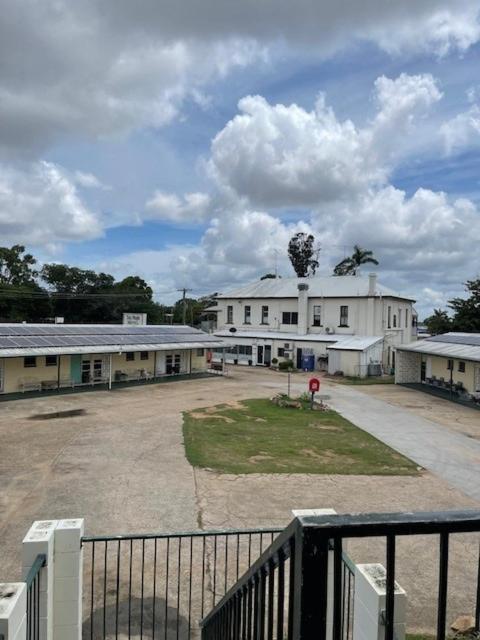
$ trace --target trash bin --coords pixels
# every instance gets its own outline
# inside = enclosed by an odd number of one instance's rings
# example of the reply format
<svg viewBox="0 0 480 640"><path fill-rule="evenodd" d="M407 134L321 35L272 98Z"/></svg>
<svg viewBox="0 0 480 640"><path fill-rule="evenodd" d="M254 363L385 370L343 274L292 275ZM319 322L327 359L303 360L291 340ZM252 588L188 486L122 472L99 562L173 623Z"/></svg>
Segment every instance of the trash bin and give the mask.
<svg viewBox="0 0 480 640"><path fill-rule="evenodd" d="M302 370L307 371L314 371L315 365L315 357L312 353L307 355L302 355L301 361L302 369Z"/></svg>

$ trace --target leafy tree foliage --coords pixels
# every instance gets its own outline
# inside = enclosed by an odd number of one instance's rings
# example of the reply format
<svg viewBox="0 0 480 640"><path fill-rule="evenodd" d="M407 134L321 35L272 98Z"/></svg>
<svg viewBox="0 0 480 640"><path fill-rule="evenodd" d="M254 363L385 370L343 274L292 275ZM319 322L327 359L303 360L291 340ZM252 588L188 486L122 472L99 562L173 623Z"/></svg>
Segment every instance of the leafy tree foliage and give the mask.
<svg viewBox="0 0 480 640"><path fill-rule="evenodd" d="M448 306L454 311L453 322L453 328L455 331L468 332L480 332L480 278L468 281L464 284L469 295L467 299L459 298L455 298L449 301Z"/></svg>
<svg viewBox="0 0 480 640"><path fill-rule="evenodd" d="M320 249L314 246L315 239L313 235L300 232L293 236L290 241L288 247L288 255L297 277L306 277L314 275L319 265L318 258Z"/></svg>
<svg viewBox="0 0 480 640"><path fill-rule="evenodd" d="M271 279L275 279L279 277L280 277L275 274L271 273L268 273L264 275L260 278L260 280Z"/></svg>
<svg viewBox="0 0 480 640"><path fill-rule="evenodd" d="M425 318L424 322L430 334L435 335L445 333L451 330L452 326L452 321L445 310L438 309L434 309L434 313L430 317Z"/></svg>
<svg viewBox="0 0 480 640"><path fill-rule="evenodd" d="M359 245L355 245L354 250L352 255L344 259L335 266L334 271L334 275L356 275L361 265L369 263L377 265L379 264L378 260L373 255L373 251L362 249Z"/></svg>

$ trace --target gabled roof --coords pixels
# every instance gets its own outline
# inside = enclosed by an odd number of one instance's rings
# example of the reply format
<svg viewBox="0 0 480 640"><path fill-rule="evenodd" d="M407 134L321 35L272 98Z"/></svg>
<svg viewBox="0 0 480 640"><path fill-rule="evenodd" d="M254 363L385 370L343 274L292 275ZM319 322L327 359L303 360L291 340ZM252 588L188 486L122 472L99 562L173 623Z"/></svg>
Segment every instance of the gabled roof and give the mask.
<svg viewBox="0 0 480 640"><path fill-rule="evenodd" d="M308 293L309 297L323 297L327 298L336 297L367 297L369 290L369 276L318 276L309 278L282 278L259 280L244 286L218 295L217 299L264 298L296 298L298 294L298 284L308 284ZM403 295L376 282L376 296L391 297L413 301L411 297Z"/></svg>
<svg viewBox="0 0 480 640"><path fill-rule="evenodd" d="M383 337L373 336L353 336L351 337L347 337L332 345L327 347L327 349L332 350L363 351L370 347L383 341Z"/></svg>

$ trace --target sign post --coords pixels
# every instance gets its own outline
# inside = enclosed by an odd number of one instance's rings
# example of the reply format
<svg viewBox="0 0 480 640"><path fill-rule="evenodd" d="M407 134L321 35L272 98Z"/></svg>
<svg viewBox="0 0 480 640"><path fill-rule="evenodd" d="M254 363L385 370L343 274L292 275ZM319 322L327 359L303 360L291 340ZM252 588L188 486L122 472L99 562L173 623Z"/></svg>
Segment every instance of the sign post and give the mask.
<svg viewBox="0 0 480 640"><path fill-rule="evenodd" d="M309 390L311 394L311 409L313 410L314 401L314 397L315 393L319 391L320 387L320 380L317 378L311 378L309 381Z"/></svg>

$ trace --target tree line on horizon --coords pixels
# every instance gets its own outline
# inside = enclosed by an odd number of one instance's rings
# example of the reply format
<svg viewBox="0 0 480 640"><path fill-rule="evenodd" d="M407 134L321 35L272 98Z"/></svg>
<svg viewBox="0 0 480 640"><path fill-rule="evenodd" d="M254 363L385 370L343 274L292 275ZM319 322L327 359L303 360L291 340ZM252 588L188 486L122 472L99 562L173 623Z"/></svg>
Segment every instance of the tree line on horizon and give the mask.
<svg viewBox="0 0 480 640"><path fill-rule="evenodd" d="M204 308L212 304L214 294L197 299L192 298L180 299L172 305L164 305L154 300L154 292L145 280L134 274L117 281L111 274L63 264L50 263L38 268L36 258L21 245L15 245L9 248L0 246L0 322L44 322L61 316L69 323L121 323L123 313L146 313L150 324L183 323L184 305L187 324L198 325Z"/></svg>

